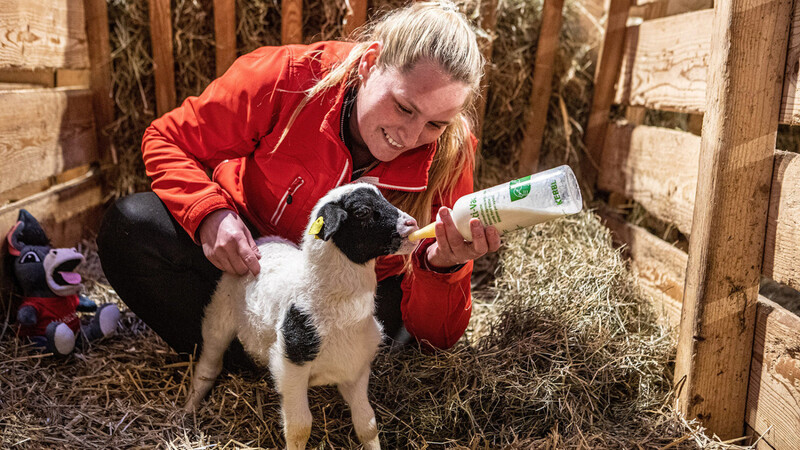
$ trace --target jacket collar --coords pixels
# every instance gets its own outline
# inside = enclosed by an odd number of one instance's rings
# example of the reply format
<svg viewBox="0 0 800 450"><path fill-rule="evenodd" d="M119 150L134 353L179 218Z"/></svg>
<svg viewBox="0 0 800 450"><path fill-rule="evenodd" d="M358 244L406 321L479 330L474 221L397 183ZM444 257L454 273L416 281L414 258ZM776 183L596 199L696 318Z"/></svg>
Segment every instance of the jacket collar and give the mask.
<svg viewBox="0 0 800 450"><path fill-rule="evenodd" d="M428 178L428 172L433 161L437 147L436 142L406 151L392 161L380 163L358 180L376 185L380 188L409 192L418 192L423 191L427 188ZM344 98L347 91L347 84L343 82L330 93L326 95L321 104L330 106L323 119L319 130L330 139L337 143L350 159L349 151L340 138L341 128L340 124Z"/></svg>

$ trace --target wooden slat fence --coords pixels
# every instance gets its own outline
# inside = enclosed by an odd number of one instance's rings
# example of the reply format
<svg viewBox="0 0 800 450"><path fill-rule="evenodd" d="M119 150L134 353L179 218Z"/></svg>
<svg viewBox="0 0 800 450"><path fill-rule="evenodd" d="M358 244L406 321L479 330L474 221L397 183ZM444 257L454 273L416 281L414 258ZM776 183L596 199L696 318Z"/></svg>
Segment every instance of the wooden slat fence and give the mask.
<svg viewBox="0 0 800 450"><path fill-rule="evenodd" d="M737 438L747 430L764 437L758 447L794 449L800 437L800 355L797 351L800 319L757 294L760 275L800 289L800 161L795 154L774 150L778 123L798 124L797 79L800 55L800 15L790 1L717 1L714 9L702 9L705 0L640 2L627 11L645 20L631 21L623 33L607 35L602 52L617 51L621 60L618 75L598 72L595 98L586 144L598 160L597 189L638 202L652 215L691 236L688 254L606 209L600 212L618 240L625 243L634 270L669 324L681 323L676 382L682 411L701 420L709 429L724 438ZM687 132L640 125L648 108L692 114ZM608 123L608 91L614 91L614 102L628 107L628 123Z"/></svg>

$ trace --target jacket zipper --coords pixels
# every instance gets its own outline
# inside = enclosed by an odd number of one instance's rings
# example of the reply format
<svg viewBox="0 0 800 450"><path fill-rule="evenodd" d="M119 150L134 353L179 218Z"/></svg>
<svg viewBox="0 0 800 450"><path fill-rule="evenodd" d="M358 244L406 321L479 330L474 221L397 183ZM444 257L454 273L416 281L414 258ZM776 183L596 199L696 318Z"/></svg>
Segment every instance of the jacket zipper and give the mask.
<svg viewBox="0 0 800 450"><path fill-rule="evenodd" d="M297 176L290 186L286 191L281 199L279 203L280 205L273 215L270 222L273 226L277 225L283 214L287 205L291 203L289 199L304 183L303 177Z"/></svg>

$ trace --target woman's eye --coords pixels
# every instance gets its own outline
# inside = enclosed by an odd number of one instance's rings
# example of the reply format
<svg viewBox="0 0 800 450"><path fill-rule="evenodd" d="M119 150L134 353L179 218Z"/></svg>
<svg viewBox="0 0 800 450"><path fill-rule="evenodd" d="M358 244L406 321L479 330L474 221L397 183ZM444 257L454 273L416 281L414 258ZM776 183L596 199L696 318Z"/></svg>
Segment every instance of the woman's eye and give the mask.
<svg viewBox="0 0 800 450"><path fill-rule="evenodd" d="M400 104L399 103L397 104L398 110L399 110L404 113L409 115L413 112L410 109L406 108Z"/></svg>
<svg viewBox="0 0 800 450"><path fill-rule="evenodd" d="M428 125L432 128L438 130L440 130L444 128L444 125L431 122L429 122Z"/></svg>

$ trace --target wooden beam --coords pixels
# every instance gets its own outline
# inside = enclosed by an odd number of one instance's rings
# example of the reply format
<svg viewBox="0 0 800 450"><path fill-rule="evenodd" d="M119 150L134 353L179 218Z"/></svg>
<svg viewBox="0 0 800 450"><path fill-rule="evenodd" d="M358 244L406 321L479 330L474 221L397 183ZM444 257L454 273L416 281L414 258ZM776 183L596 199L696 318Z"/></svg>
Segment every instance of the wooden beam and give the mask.
<svg viewBox="0 0 800 450"><path fill-rule="evenodd" d="M620 194L637 201L651 214L663 221L674 224L681 232L688 235L691 231L697 183L698 163L700 148L700 137L685 132L663 128L616 123L609 126L606 136L606 142L601 162L601 168L597 183L599 189Z"/></svg>
<svg viewBox="0 0 800 450"><path fill-rule="evenodd" d="M689 418L698 418L708 430L724 440L743 436L747 383L751 355L770 189L792 0L720 0L715 2L715 14L713 23L707 96L708 107L704 118L697 192L692 229L685 292L676 362L676 384L680 385L677 399L679 410Z"/></svg>
<svg viewBox="0 0 800 450"><path fill-rule="evenodd" d="M176 107L176 95L174 69L174 62L172 36L170 0L149 0L149 16L154 68L157 114L160 116Z"/></svg>
<svg viewBox="0 0 800 450"><path fill-rule="evenodd" d="M235 0L214 0L214 24L216 47L215 45L216 71L217 77L221 76L232 65L235 60L237 55L236 36L236 17Z"/></svg>
<svg viewBox="0 0 800 450"><path fill-rule="evenodd" d="M683 289L688 255L683 251L655 236L643 228L630 224L607 208L601 208L598 212L604 223L613 233L615 244L625 245L625 253L632 261L631 268L644 291L649 295L656 312L659 316L670 328L677 329L680 322Z"/></svg>
<svg viewBox="0 0 800 450"><path fill-rule="evenodd" d="M671 16L700 10L713 8L713 0L659 0L655 1L641 2L631 8L631 17L641 17L645 20L650 20L658 18Z"/></svg>
<svg viewBox="0 0 800 450"><path fill-rule="evenodd" d="M785 123L793 125L800 125L800 84L799 80L800 74L800 2L795 1L792 20L789 42L789 47L787 56L785 77L780 119L781 123Z"/></svg>
<svg viewBox="0 0 800 450"><path fill-rule="evenodd" d="M36 89L0 91L0 136L0 185L0 197L4 202L10 200L4 193L19 186L48 179L66 170L97 161L99 156L96 143L92 102L92 93L88 90L60 89Z"/></svg>
<svg viewBox="0 0 800 450"><path fill-rule="evenodd" d="M303 12L303 4L302 0L281 0L281 40L282 44L299 44L303 42L302 16Z"/></svg>
<svg viewBox="0 0 800 450"><path fill-rule="evenodd" d="M778 151L775 156L772 186L770 196L763 266L762 273L767 277L800 290L800 225L800 154Z"/></svg>
<svg viewBox="0 0 800 450"><path fill-rule="evenodd" d="M594 90L591 108L584 140L588 155L582 159L581 167L581 177L588 186L589 190L593 189L596 179L605 137L605 133L609 118L610 107L613 102L615 91L614 87L619 75L622 59L626 23L631 0L610 0L608 16L605 28L604 42L599 55L594 78Z"/></svg>
<svg viewBox="0 0 800 450"><path fill-rule="evenodd" d="M33 69L40 68L66 68L81 69L90 67L85 26L83 0L3 0L0 4L0 68L12 67Z"/></svg>
<svg viewBox="0 0 800 450"><path fill-rule="evenodd" d="M485 33L478 36L478 42L481 52L485 59L484 70L484 75L481 80L480 95L476 103L476 110L477 114L476 123L476 129L472 131L479 140L479 146L486 110L487 98L492 72L492 56L497 16L498 0L487 0L481 2L481 28Z"/></svg>
<svg viewBox="0 0 800 450"><path fill-rule="evenodd" d="M355 30L365 24L367 17L367 0L349 0L345 2L347 10L343 20L343 32L345 37L352 37Z"/></svg>
<svg viewBox="0 0 800 450"><path fill-rule="evenodd" d="M786 310L777 304L760 296L757 308L752 364L750 371L747 404L747 423L777 449L787 449L796 448L800 439L800 351L800 317Z"/></svg>
<svg viewBox="0 0 800 450"><path fill-rule="evenodd" d="M559 34L561 29L564 0L544 0L542 15L542 23L538 40L533 72L533 85L530 100L530 109L524 130L524 134L519 159L519 176L524 176L537 172L541 146L547 117L548 107L552 91L552 83L555 57L559 47Z"/></svg>

